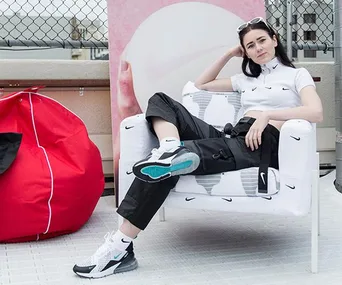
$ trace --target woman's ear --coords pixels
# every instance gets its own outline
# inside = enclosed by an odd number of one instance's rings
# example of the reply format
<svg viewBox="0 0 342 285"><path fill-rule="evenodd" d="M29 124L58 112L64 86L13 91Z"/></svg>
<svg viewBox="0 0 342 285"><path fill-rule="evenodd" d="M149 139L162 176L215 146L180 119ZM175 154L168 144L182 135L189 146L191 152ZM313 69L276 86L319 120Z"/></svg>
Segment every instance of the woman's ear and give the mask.
<svg viewBox="0 0 342 285"><path fill-rule="evenodd" d="M277 47L278 46L278 42L276 37L277 36L273 35L272 39L274 42L274 47Z"/></svg>

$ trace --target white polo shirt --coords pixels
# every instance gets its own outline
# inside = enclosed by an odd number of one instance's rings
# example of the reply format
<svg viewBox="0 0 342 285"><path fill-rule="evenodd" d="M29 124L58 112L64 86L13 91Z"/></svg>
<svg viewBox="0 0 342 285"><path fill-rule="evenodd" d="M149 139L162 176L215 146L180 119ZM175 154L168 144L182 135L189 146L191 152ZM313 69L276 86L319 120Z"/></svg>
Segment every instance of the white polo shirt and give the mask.
<svg viewBox="0 0 342 285"><path fill-rule="evenodd" d="M291 108L301 106L301 99L299 94L302 88L310 85L315 87L315 84L309 72L304 68L292 68L282 64L277 57L276 57L269 62L261 65L262 71L259 77L256 78L247 76L242 73L231 77L232 86L233 90L239 92L241 95L241 104L245 114L249 111L253 110L264 111Z"/></svg>

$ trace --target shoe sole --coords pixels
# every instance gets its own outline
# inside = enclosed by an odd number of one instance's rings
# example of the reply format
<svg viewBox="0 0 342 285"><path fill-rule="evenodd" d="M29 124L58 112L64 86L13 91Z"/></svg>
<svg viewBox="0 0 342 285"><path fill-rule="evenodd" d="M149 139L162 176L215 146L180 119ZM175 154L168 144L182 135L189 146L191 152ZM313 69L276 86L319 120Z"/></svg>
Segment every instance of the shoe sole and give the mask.
<svg viewBox="0 0 342 285"><path fill-rule="evenodd" d="M140 165L133 168L133 172L136 177L146 182L158 182L167 178L171 176L182 175L190 173L194 171L199 166L200 160L198 155L194 153L187 153L175 158L170 163L152 162L143 163Z"/></svg>
<svg viewBox="0 0 342 285"><path fill-rule="evenodd" d="M135 257L131 258L125 262L120 263L119 266L114 266L106 270L101 272L91 273L86 273L76 272L74 271L78 276L86 278L95 279L102 278L113 274L117 274L126 272L134 270L138 267L138 262Z"/></svg>

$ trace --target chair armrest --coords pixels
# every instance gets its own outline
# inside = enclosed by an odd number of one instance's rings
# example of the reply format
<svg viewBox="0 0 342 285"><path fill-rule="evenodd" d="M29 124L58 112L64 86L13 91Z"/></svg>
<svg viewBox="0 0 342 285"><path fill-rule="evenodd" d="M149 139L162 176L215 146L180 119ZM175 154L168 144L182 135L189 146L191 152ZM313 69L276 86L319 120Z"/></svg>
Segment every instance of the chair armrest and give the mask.
<svg viewBox="0 0 342 285"><path fill-rule="evenodd" d="M132 173L132 167L134 163L147 156L153 148L157 146L158 142L155 136L153 136L148 127L148 123L145 119L145 114L139 114L134 116L128 117L123 120L120 125L120 149L119 170L118 168L119 176L119 184L118 182L119 189L118 202L121 203L134 179L134 175Z"/></svg>
<svg viewBox="0 0 342 285"><path fill-rule="evenodd" d="M280 131L279 152L280 194L282 198L278 202L280 207L284 207L284 202L286 205L286 210L297 215L304 215L309 212L311 203L311 186L312 170L318 169L316 151L316 124L313 124L305 120L299 120L295 119L285 122Z"/></svg>
<svg viewBox="0 0 342 285"><path fill-rule="evenodd" d="M156 147L158 142L155 136L153 136L149 129L147 121L145 119L145 114L139 114L134 116L128 117L123 120L120 125L120 159L122 163L128 162L137 161L147 156L154 147Z"/></svg>
<svg viewBox="0 0 342 285"><path fill-rule="evenodd" d="M314 165L316 149L316 125L304 120L293 119L285 122L280 131L279 150L279 167L280 175L295 178L303 178L303 174L310 171L316 166Z"/></svg>

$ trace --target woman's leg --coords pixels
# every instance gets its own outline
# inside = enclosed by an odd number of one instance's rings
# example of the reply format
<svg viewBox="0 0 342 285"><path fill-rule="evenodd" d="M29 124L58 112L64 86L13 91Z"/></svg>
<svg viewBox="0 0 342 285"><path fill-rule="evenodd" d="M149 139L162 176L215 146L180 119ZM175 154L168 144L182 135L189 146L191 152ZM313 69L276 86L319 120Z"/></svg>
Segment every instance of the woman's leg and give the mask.
<svg viewBox="0 0 342 285"><path fill-rule="evenodd" d="M140 233L140 231L142 230L135 226L130 222L126 219L124 219L122 224L119 229L120 231L129 237L133 239Z"/></svg>
<svg viewBox="0 0 342 285"><path fill-rule="evenodd" d="M137 162L133 167L133 172L136 177L144 181L154 183L165 179L169 177L191 173L197 168L200 162L200 158L196 153L189 151L186 147L182 146L180 140L194 140L206 138L214 138L221 137L224 135L212 126L194 116L181 104L163 93L156 93L150 98L146 113L146 118L150 126L151 131L157 136L160 142L160 147L155 150L145 158Z"/></svg>
<svg viewBox="0 0 342 285"><path fill-rule="evenodd" d="M150 126L151 131L157 135L160 140L168 136L177 135L168 128L164 133L163 128L167 125L162 122L165 121L175 126L177 129L172 129L173 131L178 130L178 136L181 140L194 140L199 139L221 137L222 133L209 124L191 114L182 104L163 93L155 93L149 100L146 112L146 119ZM154 125L153 120L156 120L158 126ZM158 121L155 119L157 118L162 119Z"/></svg>
<svg viewBox="0 0 342 285"><path fill-rule="evenodd" d="M139 229L144 230L150 221L161 206L163 204L169 193L175 186L179 180L179 176L174 176L159 182L155 183L150 183L142 181L139 179L135 179L131 185L127 193L118 208L117 213L127 220L133 225ZM137 235L132 235L132 238L136 236Z"/></svg>
<svg viewBox="0 0 342 285"><path fill-rule="evenodd" d="M118 231L107 236L104 244L85 262L75 265L73 269L75 273L84 277L94 278L95 277L103 277L111 274L135 269L137 266L133 251L133 240L148 224L165 200L172 188L173 190L180 177L176 175L168 178L157 183L148 183L138 179L134 180L124 199L121 203L117 211L125 220ZM177 139L190 140L221 137L222 133L199 119L193 116L179 103L162 93L158 93L151 97L147 110L146 118L150 124L152 133L153 131L161 141L169 137ZM167 145L163 147L167 150ZM178 144L176 148L180 148Z"/></svg>
<svg viewBox="0 0 342 285"><path fill-rule="evenodd" d="M145 229L148 224L165 200L172 188L174 188L180 177L174 176L168 179L155 183L150 183L144 182L138 179L134 180L127 193L120 205L117 211L125 220L118 231L106 235L105 241L92 256L82 263L77 263L72 270L79 276L91 278L98 278L117 273L136 269L138 265L133 252L133 241L140 231Z"/></svg>
<svg viewBox="0 0 342 285"><path fill-rule="evenodd" d="M179 141L180 139L179 133L177 127L173 124L164 120L164 119L157 117L155 117L151 119L151 120L153 128L160 142L161 141L167 137L173 137L178 139Z"/></svg>

